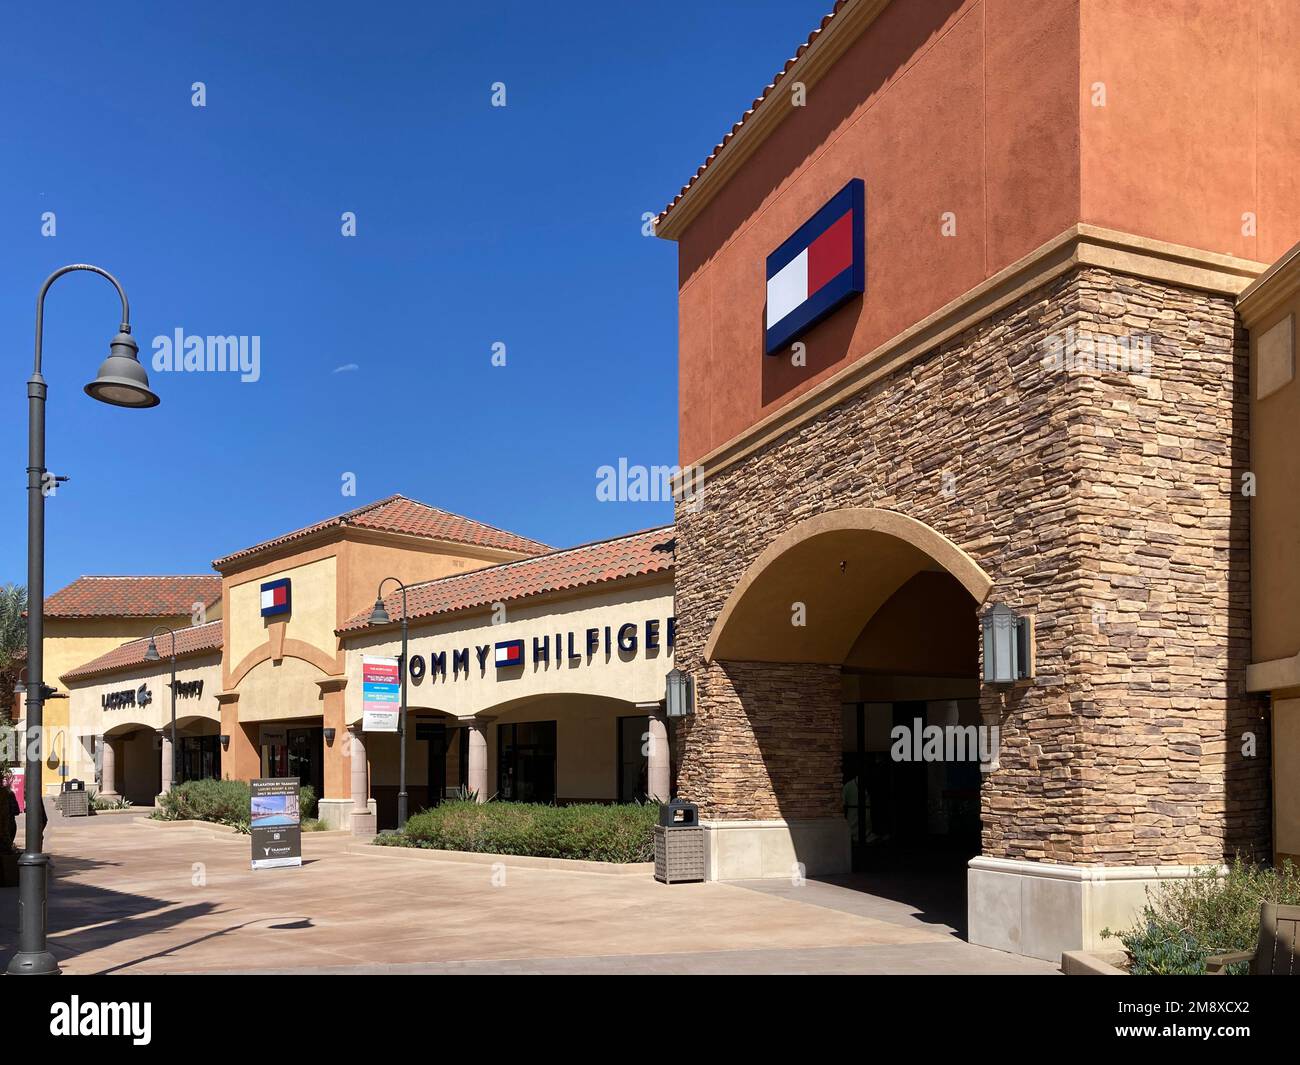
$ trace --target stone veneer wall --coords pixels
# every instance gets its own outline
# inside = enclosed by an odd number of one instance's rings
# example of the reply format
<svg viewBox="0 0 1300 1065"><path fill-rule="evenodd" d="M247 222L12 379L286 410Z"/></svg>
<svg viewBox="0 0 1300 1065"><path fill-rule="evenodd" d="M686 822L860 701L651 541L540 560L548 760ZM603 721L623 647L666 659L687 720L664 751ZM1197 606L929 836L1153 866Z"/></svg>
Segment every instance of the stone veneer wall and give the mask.
<svg viewBox="0 0 1300 1065"><path fill-rule="evenodd" d="M1263 701L1244 692L1249 630L1248 509L1239 484L1247 462L1247 347L1230 299L1087 268L1067 274L708 480L701 505L677 507L677 663L697 676L697 712L676 731L679 794L700 803L706 819L800 818L840 814L839 699L825 667L702 662L702 649L727 597L752 560L781 532L814 514L845 507L885 507L925 522L966 549L995 580L990 598L1035 615L1037 679L1006 694L987 688L981 698L986 717L1002 724L1002 760L982 788L983 850L989 856L1066 862L1138 865L1217 861L1239 849L1266 853L1269 839L1269 757ZM1152 337L1152 373L1072 372L1043 365L1045 346L1072 326L1077 333ZM1240 754L1247 731L1259 737L1255 758ZM955 478L956 493L943 494L945 473Z"/></svg>

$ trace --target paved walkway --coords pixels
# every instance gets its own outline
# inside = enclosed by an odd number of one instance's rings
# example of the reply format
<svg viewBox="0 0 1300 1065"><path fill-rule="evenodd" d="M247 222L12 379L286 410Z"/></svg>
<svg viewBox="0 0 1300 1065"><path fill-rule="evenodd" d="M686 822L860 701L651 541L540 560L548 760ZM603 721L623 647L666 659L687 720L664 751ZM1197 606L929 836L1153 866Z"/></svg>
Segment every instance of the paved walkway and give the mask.
<svg viewBox="0 0 1300 1065"><path fill-rule="evenodd" d="M945 924L929 922L904 904L864 894L849 882L660 885L648 876L618 876L516 867L505 857L504 884L493 867L394 854L350 854L348 836L305 834L303 868L252 871L247 837L218 837L204 830L150 825L135 817L109 815L50 824L46 842L54 862L50 904L51 948L67 973L263 972L542 973L1052 973L1055 965L968 945ZM0 949L6 957L15 947L16 891L0 888Z"/></svg>

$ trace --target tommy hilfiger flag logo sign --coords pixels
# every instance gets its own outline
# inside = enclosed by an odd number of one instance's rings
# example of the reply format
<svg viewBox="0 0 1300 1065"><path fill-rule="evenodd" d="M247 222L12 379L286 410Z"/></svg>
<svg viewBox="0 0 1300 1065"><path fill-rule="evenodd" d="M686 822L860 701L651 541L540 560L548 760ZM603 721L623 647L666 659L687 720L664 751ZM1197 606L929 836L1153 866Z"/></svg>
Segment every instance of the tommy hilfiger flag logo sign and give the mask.
<svg viewBox="0 0 1300 1065"><path fill-rule="evenodd" d="M864 209L864 181L854 178L766 259L767 287L765 353L772 355L865 288Z"/></svg>
<svg viewBox="0 0 1300 1065"><path fill-rule="evenodd" d="M261 584L261 615L265 617L289 613L291 604L290 585L289 577Z"/></svg>
<svg viewBox="0 0 1300 1065"><path fill-rule="evenodd" d="M522 665L524 660L524 641L520 639L498 642L495 646L495 664L498 668Z"/></svg>

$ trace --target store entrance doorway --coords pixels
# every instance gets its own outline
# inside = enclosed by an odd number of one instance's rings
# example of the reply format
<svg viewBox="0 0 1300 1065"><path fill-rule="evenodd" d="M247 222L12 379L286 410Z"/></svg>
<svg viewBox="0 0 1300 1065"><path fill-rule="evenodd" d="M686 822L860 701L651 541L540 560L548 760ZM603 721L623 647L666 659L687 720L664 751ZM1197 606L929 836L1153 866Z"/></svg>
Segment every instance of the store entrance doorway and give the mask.
<svg viewBox="0 0 1300 1065"><path fill-rule="evenodd" d="M297 777L301 785L312 787L318 798L323 794L323 728L319 726L287 727L281 731L263 726L262 763L262 777Z"/></svg>

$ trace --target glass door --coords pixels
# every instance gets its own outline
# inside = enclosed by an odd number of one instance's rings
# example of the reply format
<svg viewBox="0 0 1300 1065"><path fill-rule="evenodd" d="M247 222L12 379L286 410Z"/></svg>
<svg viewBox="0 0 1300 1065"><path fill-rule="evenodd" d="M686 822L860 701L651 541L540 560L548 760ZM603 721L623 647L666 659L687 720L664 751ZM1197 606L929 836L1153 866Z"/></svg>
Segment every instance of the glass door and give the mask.
<svg viewBox="0 0 1300 1065"><path fill-rule="evenodd" d="M502 725L498 726L498 791L502 800L550 804L556 802L556 721L547 721Z"/></svg>

